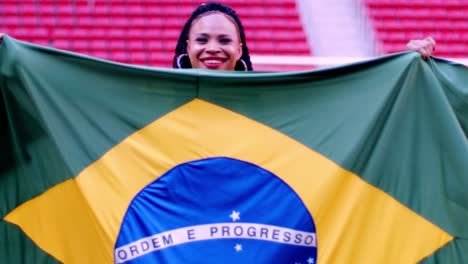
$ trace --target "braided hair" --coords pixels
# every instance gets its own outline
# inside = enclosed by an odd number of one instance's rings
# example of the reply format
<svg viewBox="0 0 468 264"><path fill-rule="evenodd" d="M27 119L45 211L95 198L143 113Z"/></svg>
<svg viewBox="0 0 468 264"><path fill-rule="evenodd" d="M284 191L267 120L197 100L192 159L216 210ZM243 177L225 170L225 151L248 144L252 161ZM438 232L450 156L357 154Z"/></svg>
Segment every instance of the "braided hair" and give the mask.
<svg viewBox="0 0 468 264"><path fill-rule="evenodd" d="M232 18L236 23L239 30L240 37L242 45L242 55L240 60L236 62L235 69L237 71L251 71L253 70L248 48L246 42L244 28L241 23L240 19L234 10L227 6L217 3L213 2L209 2L201 5L194 11L184 26L178 41L175 51L175 55L173 59L173 68L193 68L187 56L182 56L187 54L187 41L189 37L189 32L191 28L193 21L202 15L208 12L220 12ZM241 62L245 62L245 64Z"/></svg>

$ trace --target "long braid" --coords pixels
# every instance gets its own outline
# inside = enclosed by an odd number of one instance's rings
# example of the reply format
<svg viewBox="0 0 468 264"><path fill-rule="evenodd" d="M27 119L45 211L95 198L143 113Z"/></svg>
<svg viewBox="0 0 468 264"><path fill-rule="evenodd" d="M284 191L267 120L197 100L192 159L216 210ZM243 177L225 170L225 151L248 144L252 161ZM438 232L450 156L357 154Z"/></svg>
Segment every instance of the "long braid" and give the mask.
<svg viewBox="0 0 468 264"><path fill-rule="evenodd" d="M175 49L175 55L173 59L173 68L179 68L179 62L181 67L182 68L192 68L188 56L182 56L178 62L179 56L183 54L187 54L187 42L190 29L194 20L198 18L201 15L207 12L217 11L225 14L232 18L237 24L242 45L242 54L241 58L245 63L249 72L253 70L249 52L246 42L244 28L238 16L234 10L226 6L219 3L211 2L210 3L202 4L195 10L187 21L183 28ZM237 71L244 71L245 67L239 60L236 64L235 69Z"/></svg>

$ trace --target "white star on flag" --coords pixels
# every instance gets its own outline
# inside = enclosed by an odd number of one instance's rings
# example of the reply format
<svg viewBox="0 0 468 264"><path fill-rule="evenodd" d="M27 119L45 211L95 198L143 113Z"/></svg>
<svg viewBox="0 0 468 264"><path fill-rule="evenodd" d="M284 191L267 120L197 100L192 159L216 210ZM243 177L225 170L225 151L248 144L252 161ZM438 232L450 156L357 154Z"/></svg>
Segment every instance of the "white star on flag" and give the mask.
<svg viewBox="0 0 468 264"><path fill-rule="evenodd" d="M307 261L309 264L313 264L314 263L314 259L310 257L309 258Z"/></svg>
<svg viewBox="0 0 468 264"><path fill-rule="evenodd" d="M238 244L237 243L235 247L234 247L237 253L238 252L242 251L242 245Z"/></svg>
<svg viewBox="0 0 468 264"><path fill-rule="evenodd" d="M238 212L234 210L233 209L231 216L230 214L230 218L232 218L232 221L240 220L240 212Z"/></svg>

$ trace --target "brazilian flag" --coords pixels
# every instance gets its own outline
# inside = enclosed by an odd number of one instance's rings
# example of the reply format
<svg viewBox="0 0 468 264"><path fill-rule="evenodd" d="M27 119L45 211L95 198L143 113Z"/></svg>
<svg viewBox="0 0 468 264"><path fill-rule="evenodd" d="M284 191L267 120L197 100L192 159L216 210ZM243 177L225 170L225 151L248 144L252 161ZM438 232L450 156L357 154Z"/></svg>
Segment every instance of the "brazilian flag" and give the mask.
<svg viewBox="0 0 468 264"><path fill-rule="evenodd" d="M468 263L468 69L464 66L437 59L422 60L417 53L401 53L347 66L314 71L283 73L256 73L161 69L120 64L21 42L5 36L0 51L0 263L309 263Z"/></svg>

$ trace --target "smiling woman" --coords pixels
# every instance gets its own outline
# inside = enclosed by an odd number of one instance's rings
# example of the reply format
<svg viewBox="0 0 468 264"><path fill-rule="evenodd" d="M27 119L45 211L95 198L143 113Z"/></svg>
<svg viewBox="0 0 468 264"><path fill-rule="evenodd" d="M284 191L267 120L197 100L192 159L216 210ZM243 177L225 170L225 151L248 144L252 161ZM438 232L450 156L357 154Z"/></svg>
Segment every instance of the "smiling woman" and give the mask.
<svg viewBox="0 0 468 264"><path fill-rule="evenodd" d="M202 68L220 70L253 71L248 48L245 39L244 29L239 18L233 9L218 3L207 3L200 6L194 11L186 23L179 38L173 61L173 68Z"/></svg>

